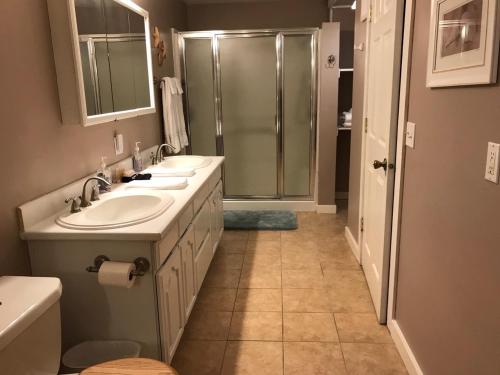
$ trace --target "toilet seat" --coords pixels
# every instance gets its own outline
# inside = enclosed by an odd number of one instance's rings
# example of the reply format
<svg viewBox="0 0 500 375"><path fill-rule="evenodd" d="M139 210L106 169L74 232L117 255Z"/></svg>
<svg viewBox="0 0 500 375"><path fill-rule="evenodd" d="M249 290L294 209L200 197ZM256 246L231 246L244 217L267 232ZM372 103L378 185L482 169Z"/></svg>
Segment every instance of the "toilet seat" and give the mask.
<svg viewBox="0 0 500 375"><path fill-rule="evenodd" d="M155 360L143 358L128 358L124 359L116 360L93 366L83 371L80 375L145 375L143 374L152 375L179 375L177 371L164 363Z"/></svg>

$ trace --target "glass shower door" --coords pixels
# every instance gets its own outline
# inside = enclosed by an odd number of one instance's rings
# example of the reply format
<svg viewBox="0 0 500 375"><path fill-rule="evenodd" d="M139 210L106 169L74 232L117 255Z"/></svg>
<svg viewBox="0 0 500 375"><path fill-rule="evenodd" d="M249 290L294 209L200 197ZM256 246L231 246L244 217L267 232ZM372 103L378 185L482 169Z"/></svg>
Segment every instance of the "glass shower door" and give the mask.
<svg viewBox="0 0 500 375"><path fill-rule="evenodd" d="M314 37L310 34L285 34L283 36L282 56L283 60L283 100L282 122L283 146L283 195L290 197L306 197L312 195L312 175L314 156L314 116L314 69L312 65L314 53Z"/></svg>
<svg viewBox="0 0 500 375"><path fill-rule="evenodd" d="M213 156L217 155L216 144L216 126L214 92L214 83L212 59L212 37L207 38L188 38L184 40L185 78L187 101L187 118L189 123L190 137L190 141L192 154L201 155Z"/></svg>
<svg viewBox="0 0 500 375"><path fill-rule="evenodd" d="M221 116L224 154L226 158L225 165L225 197L263 197L274 198L279 196L278 185L278 146L277 123L277 52L275 35L249 35L243 36L225 35L217 37L219 52L220 81L219 94L222 105Z"/></svg>

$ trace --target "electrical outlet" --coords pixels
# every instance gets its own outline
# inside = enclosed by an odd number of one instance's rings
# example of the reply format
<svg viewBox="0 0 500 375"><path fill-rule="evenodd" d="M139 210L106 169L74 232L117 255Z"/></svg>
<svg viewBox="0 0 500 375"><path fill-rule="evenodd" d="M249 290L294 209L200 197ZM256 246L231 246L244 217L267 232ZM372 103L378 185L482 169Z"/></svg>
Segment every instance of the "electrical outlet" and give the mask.
<svg viewBox="0 0 500 375"><path fill-rule="evenodd" d="M411 122L407 122L406 133L406 138L405 145L413 149L414 147L415 149L415 136L416 124Z"/></svg>
<svg viewBox="0 0 500 375"><path fill-rule="evenodd" d="M499 182L499 162L500 148L500 144L489 142L488 145L488 151L487 155L486 166L485 179L496 184L500 183Z"/></svg>

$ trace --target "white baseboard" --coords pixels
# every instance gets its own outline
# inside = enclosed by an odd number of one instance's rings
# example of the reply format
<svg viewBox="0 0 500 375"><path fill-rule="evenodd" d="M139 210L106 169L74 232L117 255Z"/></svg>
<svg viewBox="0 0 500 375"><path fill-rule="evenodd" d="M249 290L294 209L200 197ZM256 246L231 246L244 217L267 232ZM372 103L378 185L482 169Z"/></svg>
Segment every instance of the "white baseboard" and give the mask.
<svg viewBox="0 0 500 375"><path fill-rule="evenodd" d="M337 205L318 205L313 201L289 201L275 200L277 201L269 200L224 200L224 210L230 211L237 210L248 210L252 211L259 210L290 210L298 212L315 212L325 214L337 214Z"/></svg>
<svg viewBox="0 0 500 375"><path fill-rule="evenodd" d="M413 353L396 320L390 320L388 323L388 327L397 349L402 358L407 370L410 375L424 375Z"/></svg>
<svg viewBox="0 0 500 375"><path fill-rule="evenodd" d="M337 212L337 206L335 205L317 205L316 207L316 211L317 213L328 214L336 214Z"/></svg>
<svg viewBox="0 0 500 375"><path fill-rule="evenodd" d="M345 230L345 236L350 247L352 251L358 262L359 263L361 263L360 248L357 241L356 241L349 228L346 225Z"/></svg>
<svg viewBox="0 0 500 375"><path fill-rule="evenodd" d="M247 210L251 211L262 210L289 210L299 212L312 212L316 211L316 205L314 201L284 201L278 200L274 201L270 200L269 201L261 200L224 200L224 210L230 211L239 210Z"/></svg>

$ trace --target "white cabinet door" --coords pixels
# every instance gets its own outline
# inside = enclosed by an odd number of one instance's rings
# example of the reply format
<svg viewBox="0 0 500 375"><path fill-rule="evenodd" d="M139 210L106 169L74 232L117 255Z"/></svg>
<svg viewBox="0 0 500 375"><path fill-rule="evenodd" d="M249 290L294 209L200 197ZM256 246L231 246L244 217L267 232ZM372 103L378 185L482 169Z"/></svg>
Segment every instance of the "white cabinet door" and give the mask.
<svg viewBox="0 0 500 375"><path fill-rule="evenodd" d="M218 192L216 188L209 197L210 211L210 224L211 242L214 254L215 254L219 239L218 235L219 231L218 205L217 200Z"/></svg>
<svg viewBox="0 0 500 375"><path fill-rule="evenodd" d="M182 335L184 327L184 312L183 293L181 269L181 252L179 248L175 248L164 266L159 270L157 275L160 309L160 322L162 333L161 338L162 344L163 360L170 363L174 355Z"/></svg>
<svg viewBox="0 0 500 375"><path fill-rule="evenodd" d="M197 286L196 292L198 293L201 288L203 282L210 265L213 258L213 252L211 243L210 234L207 233L206 237L201 246L195 259L196 274Z"/></svg>
<svg viewBox="0 0 500 375"><path fill-rule="evenodd" d="M219 222L218 229L218 233L219 239L222 235L222 234L224 227L224 218L223 197L223 188L222 181L220 181L215 190L217 193L217 217Z"/></svg>
<svg viewBox="0 0 500 375"><path fill-rule="evenodd" d="M223 202L222 183L220 182L209 197L210 208L211 210L211 233L213 252L215 253L217 249L217 245L221 237L224 223L223 222Z"/></svg>
<svg viewBox="0 0 500 375"><path fill-rule="evenodd" d="M205 201L200 210L196 216L193 221L194 236L195 250L195 256L196 256L206 236L210 231L210 206L208 201Z"/></svg>
<svg viewBox="0 0 500 375"><path fill-rule="evenodd" d="M197 291L196 284L195 259L194 231L192 226L189 226L186 232L178 244L181 251L182 267L183 290L184 304L184 311L185 321L187 322L196 300Z"/></svg>

